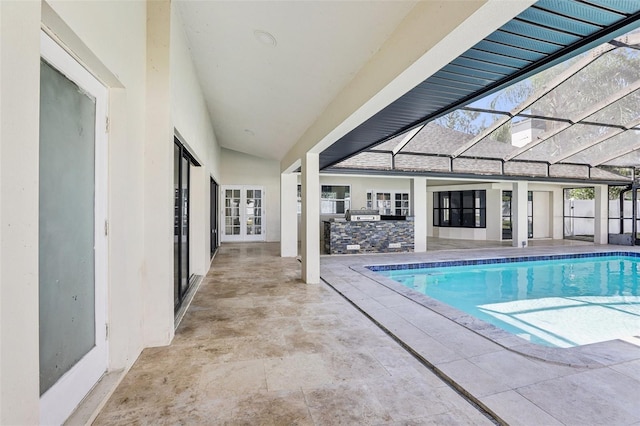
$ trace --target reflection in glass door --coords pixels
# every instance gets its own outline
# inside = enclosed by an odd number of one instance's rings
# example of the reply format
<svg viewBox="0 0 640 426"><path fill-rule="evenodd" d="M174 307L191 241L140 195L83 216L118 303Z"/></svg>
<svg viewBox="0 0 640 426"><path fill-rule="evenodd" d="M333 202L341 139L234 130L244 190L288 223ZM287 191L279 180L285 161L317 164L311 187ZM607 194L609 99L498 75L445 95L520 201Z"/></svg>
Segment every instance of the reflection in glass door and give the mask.
<svg viewBox="0 0 640 426"><path fill-rule="evenodd" d="M262 191L258 189L247 189L246 191L245 204L245 210L246 214L245 219L245 234L248 236L262 236Z"/></svg>
<svg viewBox="0 0 640 426"><path fill-rule="evenodd" d="M212 177L210 180L210 256L213 257L218 247L218 184Z"/></svg>
<svg viewBox="0 0 640 426"><path fill-rule="evenodd" d="M503 191L502 194L502 239L507 240L512 239L512 191ZM533 238L533 192L528 190L527 213L527 230L528 238Z"/></svg>
<svg viewBox="0 0 640 426"><path fill-rule="evenodd" d="M249 186L223 186L224 200L224 224L223 228L222 241L261 241L265 239L265 218L264 197L265 193L263 187Z"/></svg>
<svg viewBox="0 0 640 426"><path fill-rule="evenodd" d="M189 202L190 194L190 169L192 164L197 165L181 143L176 139L174 139L174 306L176 310L179 308L189 288L190 271L189 266L189 212L190 206Z"/></svg>
<svg viewBox="0 0 640 426"><path fill-rule="evenodd" d="M225 220L224 235L231 237L232 236L239 236L241 232L240 220L240 210L241 196L240 198L241 190L239 189L225 189Z"/></svg>

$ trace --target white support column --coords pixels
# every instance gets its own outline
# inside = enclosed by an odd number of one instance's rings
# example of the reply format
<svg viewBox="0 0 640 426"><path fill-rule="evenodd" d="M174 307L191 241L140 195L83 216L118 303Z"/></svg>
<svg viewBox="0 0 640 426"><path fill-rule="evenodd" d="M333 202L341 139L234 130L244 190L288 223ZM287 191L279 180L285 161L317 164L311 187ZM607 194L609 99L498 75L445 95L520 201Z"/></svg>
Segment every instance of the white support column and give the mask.
<svg viewBox="0 0 640 426"><path fill-rule="evenodd" d="M594 228L594 244L608 244L608 185L595 185L594 190L595 200L595 206L594 215L595 219Z"/></svg>
<svg viewBox="0 0 640 426"><path fill-rule="evenodd" d="M502 216L501 212L502 204L502 191L499 189L486 189L486 239L490 241L502 241Z"/></svg>
<svg viewBox="0 0 640 426"><path fill-rule="evenodd" d="M41 3L0 1L0 131L0 269L0 425L39 424L39 298L38 294L39 196L39 115Z"/></svg>
<svg viewBox="0 0 640 426"><path fill-rule="evenodd" d="M552 238L560 240L564 238L564 208L563 189L560 187L552 189L552 226Z"/></svg>
<svg viewBox="0 0 640 426"><path fill-rule="evenodd" d="M148 347L168 345L174 336L174 284L173 279L174 221L173 164L174 158L173 143L174 131L171 112L170 41L171 3L167 0L147 2L147 30L146 115L147 120L144 157L144 259L155 266L147 268L142 276L143 281L144 309L142 322L144 346ZM110 256L125 249L114 233L110 231ZM117 331L124 333L125 323L110 323L111 336L116 336ZM109 207L114 211L124 211L125 207L119 199L124 197L116 197ZM116 278L111 274L112 282ZM117 298L124 297L118 293ZM111 176L112 181L117 177Z"/></svg>
<svg viewBox="0 0 640 426"><path fill-rule="evenodd" d="M319 236L320 228L320 192L319 169L319 154L315 153L306 153L302 159L302 224L301 228L302 258L302 279L309 284L316 284L320 282L320 240Z"/></svg>
<svg viewBox="0 0 640 426"><path fill-rule="evenodd" d="M280 191L281 197L280 202L281 206L280 223L281 257L296 257L298 252L297 199L297 175L293 173L281 173L281 186Z"/></svg>
<svg viewBox="0 0 640 426"><path fill-rule="evenodd" d="M411 214L414 218L414 252L427 252L427 186L426 177L415 177L410 180L411 208Z"/></svg>
<svg viewBox="0 0 640 426"><path fill-rule="evenodd" d="M528 219L527 215L528 195L528 182L524 181L513 182L512 201L512 245L515 247L526 247L528 244Z"/></svg>
<svg viewBox="0 0 640 426"><path fill-rule="evenodd" d="M210 215L209 208L209 177L204 167L191 166L190 169L189 222L189 270L191 274L205 276L210 266L210 253L209 222Z"/></svg>

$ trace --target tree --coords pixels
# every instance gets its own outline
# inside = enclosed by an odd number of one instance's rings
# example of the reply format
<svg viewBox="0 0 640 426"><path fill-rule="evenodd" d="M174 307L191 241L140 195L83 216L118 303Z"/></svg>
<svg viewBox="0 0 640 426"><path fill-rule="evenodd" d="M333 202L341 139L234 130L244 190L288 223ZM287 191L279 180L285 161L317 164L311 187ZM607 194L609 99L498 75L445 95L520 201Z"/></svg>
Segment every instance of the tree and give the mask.
<svg viewBox="0 0 640 426"><path fill-rule="evenodd" d="M439 125L443 127L474 135L480 131L480 125L476 122L480 114L480 112L460 109L458 109L435 120L435 122Z"/></svg>

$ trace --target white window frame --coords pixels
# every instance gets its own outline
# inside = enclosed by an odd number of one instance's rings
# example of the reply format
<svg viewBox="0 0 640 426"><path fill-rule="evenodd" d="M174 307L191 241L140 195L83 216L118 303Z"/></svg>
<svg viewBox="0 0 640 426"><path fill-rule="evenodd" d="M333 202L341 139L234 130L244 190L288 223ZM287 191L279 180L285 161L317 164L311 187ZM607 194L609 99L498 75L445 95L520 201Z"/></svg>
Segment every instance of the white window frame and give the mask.
<svg viewBox="0 0 640 426"><path fill-rule="evenodd" d="M367 191L367 209L377 209L382 215L409 216L411 211L411 198L409 190L385 190L381 189L377 190L371 189ZM389 212L385 212L384 206L379 206L377 202L377 198L379 194L390 194L390 203ZM407 195L406 206L396 207L396 195ZM402 210L406 210L406 214L402 214ZM376 204L373 204L375 200Z"/></svg>
<svg viewBox="0 0 640 426"><path fill-rule="evenodd" d="M219 228L220 230L221 242L262 241L266 241L267 225L266 196L265 187L256 185L222 185L220 188L220 221ZM248 216L245 204L246 200L246 190L261 190L261 234L247 234L246 229L246 220ZM226 235L226 222L225 199L227 190L240 190L240 204L239 208L240 216L240 234L234 235Z"/></svg>

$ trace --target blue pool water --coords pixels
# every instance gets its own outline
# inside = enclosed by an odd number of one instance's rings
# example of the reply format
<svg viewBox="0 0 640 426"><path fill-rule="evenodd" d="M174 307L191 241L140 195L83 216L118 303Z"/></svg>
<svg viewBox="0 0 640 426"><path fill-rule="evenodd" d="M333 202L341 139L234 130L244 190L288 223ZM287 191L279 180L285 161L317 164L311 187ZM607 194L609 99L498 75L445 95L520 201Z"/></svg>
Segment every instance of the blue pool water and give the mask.
<svg viewBox="0 0 640 426"><path fill-rule="evenodd" d="M621 338L640 336L640 299L639 295L640 269L640 258L634 254L604 254L575 258L560 255L558 259L515 261L511 259L499 259L463 262L468 263L483 263L455 266L457 262L445 262L416 265L395 265L369 268L419 292L456 308L534 343L555 347L569 347Z"/></svg>

